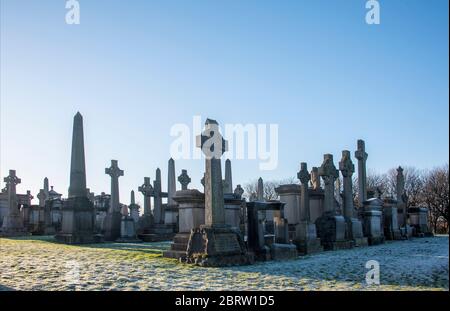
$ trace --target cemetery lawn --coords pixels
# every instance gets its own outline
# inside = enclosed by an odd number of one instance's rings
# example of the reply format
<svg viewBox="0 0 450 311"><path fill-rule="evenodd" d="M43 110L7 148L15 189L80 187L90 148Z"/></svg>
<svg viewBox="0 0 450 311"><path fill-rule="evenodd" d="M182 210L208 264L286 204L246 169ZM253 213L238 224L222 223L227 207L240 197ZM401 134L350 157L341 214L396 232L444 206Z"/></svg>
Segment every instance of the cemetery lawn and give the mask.
<svg viewBox="0 0 450 311"><path fill-rule="evenodd" d="M161 257L162 251L169 248L169 242L127 244L109 243L84 246L71 246L54 243L53 237L0 238L0 290L235 290L239 291L244 290L449 290L449 236L436 236L438 237L391 242L376 246L316 254L288 261L258 263L250 266L219 268L203 268L179 263L175 260ZM368 270L364 267L368 260L377 260L380 264L380 285L366 285L365 276Z"/></svg>

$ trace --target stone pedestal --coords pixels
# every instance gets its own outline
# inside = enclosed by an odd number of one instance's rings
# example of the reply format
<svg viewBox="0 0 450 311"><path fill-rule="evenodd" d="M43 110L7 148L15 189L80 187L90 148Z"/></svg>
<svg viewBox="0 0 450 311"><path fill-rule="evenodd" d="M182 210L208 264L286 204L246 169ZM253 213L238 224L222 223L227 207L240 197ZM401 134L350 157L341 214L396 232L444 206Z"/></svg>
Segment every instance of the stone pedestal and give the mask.
<svg viewBox="0 0 450 311"><path fill-rule="evenodd" d="M105 241L114 241L118 239L121 235L121 225L122 215L119 211L115 211L113 212L108 212L105 217L104 222L104 233L103 231Z"/></svg>
<svg viewBox="0 0 450 311"><path fill-rule="evenodd" d="M316 229L316 225L307 221L301 221L296 227L296 238L292 241L297 247L297 249L300 255L306 255L316 253L323 251L323 247L322 247L320 238L317 237Z"/></svg>
<svg viewBox="0 0 450 311"><path fill-rule="evenodd" d="M363 202L363 230L364 234L368 239L369 245L374 245L384 243L384 236L381 230L382 216L382 211L383 201L377 198L372 198Z"/></svg>
<svg viewBox="0 0 450 311"><path fill-rule="evenodd" d="M235 194L231 193L225 193L224 196L225 219L225 223L235 229L240 230L240 224L241 210L243 203L243 201L241 197Z"/></svg>
<svg viewBox="0 0 450 311"><path fill-rule="evenodd" d="M120 230L121 228L120 234L120 238L116 240L116 242L123 243L139 243L143 241L139 239L138 240L136 233L135 223L134 219L130 216L122 216Z"/></svg>
<svg viewBox="0 0 450 311"><path fill-rule="evenodd" d="M408 209L410 224L413 229L413 235L417 237L433 236L433 233L431 231L428 226L428 209L424 207L412 207Z"/></svg>
<svg viewBox="0 0 450 311"><path fill-rule="evenodd" d="M8 215L3 218L3 221L2 226L0 232L0 236L5 237L25 236L29 234L23 224L23 219L20 214L16 214L18 215Z"/></svg>
<svg viewBox="0 0 450 311"><path fill-rule="evenodd" d="M55 239L59 242L69 244L75 244L96 243L102 241L102 235L94 235L94 215L92 202L86 197L73 197L63 201L62 212L62 220L61 231L55 235Z"/></svg>
<svg viewBox="0 0 450 311"><path fill-rule="evenodd" d="M191 230L195 228L198 228L205 223L205 217L204 194L194 189L192 190L185 190L177 191L173 199L178 203L179 217L179 225L178 232L174 237L170 250L163 252L163 257L176 258L183 261L186 259L188 242Z"/></svg>
<svg viewBox="0 0 450 311"><path fill-rule="evenodd" d="M384 199L383 214L383 219L384 235L386 240L401 240L402 236L398 222L397 204L397 200L389 198Z"/></svg>
<svg viewBox="0 0 450 311"><path fill-rule="evenodd" d="M336 215L334 212L326 212L323 216L319 217L316 221L317 234L319 237L324 250L331 250L348 249L353 247L353 241L347 239L345 234L346 232L346 226L345 217Z"/></svg>
<svg viewBox="0 0 450 311"><path fill-rule="evenodd" d="M170 205L165 205L164 208L164 224L170 226L171 226L176 230L177 225L178 221L179 214L178 213L178 207L176 204L172 204Z"/></svg>

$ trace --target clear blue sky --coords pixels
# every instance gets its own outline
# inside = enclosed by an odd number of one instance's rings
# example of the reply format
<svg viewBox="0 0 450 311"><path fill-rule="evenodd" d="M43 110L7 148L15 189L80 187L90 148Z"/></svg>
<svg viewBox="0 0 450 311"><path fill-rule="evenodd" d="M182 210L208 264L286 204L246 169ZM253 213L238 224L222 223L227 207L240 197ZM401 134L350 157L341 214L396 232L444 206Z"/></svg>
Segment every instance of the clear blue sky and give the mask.
<svg viewBox="0 0 450 311"><path fill-rule="evenodd" d="M400 164L429 168L448 162L449 91L448 52L448 0L381 0L381 25L371 27L365 23L365 0L258 1L254 0L211 1L81 0L81 25L65 25L65 0L1 0L1 177L7 176L7 169L16 169L23 182L17 190L24 192L29 188L35 196L46 175L57 191L68 194L72 117L78 110L84 115L88 186L95 192L109 191L110 179L103 171L116 158L126 175L120 179L121 202L128 203L130 190L140 185L145 175L154 178L155 168L161 167L165 189L169 146L174 139L168 134L173 123L191 123L194 115L216 119L221 123L279 123L279 165L275 171L259 171L258 161L233 161L234 185L262 176L266 179L281 179L295 176L301 161L307 161L309 166L320 165L324 153L334 153L336 166L343 149L355 150L357 138L366 139L369 168L381 172ZM193 180L192 187L199 187L204 165L202 160L176 161L177 175L185 167Z"/></svg>

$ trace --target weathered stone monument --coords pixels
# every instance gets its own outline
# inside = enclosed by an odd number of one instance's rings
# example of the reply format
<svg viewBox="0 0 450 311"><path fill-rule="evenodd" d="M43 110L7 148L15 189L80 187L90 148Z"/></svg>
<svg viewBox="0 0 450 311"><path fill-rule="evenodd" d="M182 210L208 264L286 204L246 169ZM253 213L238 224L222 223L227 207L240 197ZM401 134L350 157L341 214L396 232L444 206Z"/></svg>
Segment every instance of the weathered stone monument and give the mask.
<svg viewBox="0 0 450 311"><path fill-rule="evenodd" d="M55 237L57 241L69 244L77 244L98 242L101 241L101 236L94 234L95 217L93 204L87 196L86 179L83 128L83 119L79 111L74 117L71 160L70 182L68 199L63 201L62 212L62 218L61 231L57 233Z"/></svg>
<svg viewBox="0 0 450 311"><path fill-rule="evenodd" d="M355 246L367 246L368 242L367 238L363 235L362 223L359 219L355 217L356 212L354 208L353 199L353 187L352 176L355 170L354 164L351 160L350 150L343 150L342 153L342 158L339 164L339 169L343 177L343 214L347 225L346 232L347 239L353 241Z"/></svg>
<svg viewBox="0 0 450 311"><path fill-rule="evenodd" d="M205 129L203 133L197 137L197 147L201 148L205 156L205 224L192 230L190 236L188 244L186 261L204 266L219 266L247 264L251 263L251 257L248 253L242 237L238 231L225 224L225 214L221 167L221 157L227 149L226 141L222 137L219 131L219 127L217 122L213 120L207 119L205 125Z"/></svg>
<svg viewBox="0 0 450 311"><path fill-rule="evenodd" d="M117 160L111 160L111 166L105 169L105 173L111 177L111 194L110 205L105 219L104 232L104 239L107 241L115 241L120 237L121 233L121 224L122 216L120 208L119 191L119 177L124 176L124 171L119 168Z"/></svg>
<svg viewBox="0 0 450 311"><path fill-rule="evenodd" d="M410 224L413 229L413 235L417 237L428 237L433 236L433 234L429 227L428 220L428 208L424 207L414 207L416 206L408 208L409 218Z"/></svg>
<svg viewBox="0 0 450 311"><path fill-rule="evenodd" d="M137 230L139 234L148 232L153 225L154 221L156 222L156 215L160 223L161 219L161 205L157 210L156 203L155 206L154 215L152 215L151 206L151 197L154 193L154 189L151 184L149 177L144 177L144 183L138 187L138 191L141 192L144 198L144 213L139 219L138 223Z"/></svg>
<svg viewBox="0 0 450 311"><path fill-rule="evenodd" d="M16 170L10 170L8 176L4 178L6 185L8 196L8 204L9 208L5 217L4 215L2 226L0 232L0 236L4 236L8 237L13 236L18 236L29 235L25 228L22 216L20 214L19 206L17 198L16 186L21 183L21 179L16 176Z"/></svg>
<svg viewBox="0 0 450 311"><path fill-rule="evenodd" d="M177 221L178 215L178 206L174 198L176 191L175 167L175 162L171 157L168 162L168 179L167 200L167 204L165 208L164 215L164 224L174 226L172 227L176 228L178 220Z"/></svg>
<svg viewBox="0 0 450 311"><path fill-rule="evenodd" d="M123 210L122 215L120 226L120 237L115 241L121 243L138 243L143 241L137 238L136 229L136 224L134 218L128 214L128 209L125 205ZM131 195L130 206L136 206L135 200L135 196L134 191L131 191Z"/></svg>
<svg viewBox="0 0 450 311"><path fill-rule="evenodd" d="M140 207L139 205L135 203L135 193L133 189L131 192L131 202L128 208L129 208L130 212L130 215L133 219L135 223L135 227L137 231L137 227L139 220L140 215L139 214Z"/></svg>
<svg viewBox="0 0 450 311"><path fill-rule="evenodd" d="M364 140L357 140L357 149L355 152L355 158L358 159L358 201L359 207L363 207L363 203L367 198L367 182L366 167L366 163L368 156L365 150L365 144Z"/></svg>
<svg viewBox="0 0 450 311"><path fill-rule="evenodd" d="M254 258L261 261L272 260L280 260L297 258L298 255L296 246L290 243L288 232L288 225L283 213L284 203L277 201L253 201L247 203L248 223L248 230L247 243L250 251L254 254ZM264 216L261 214L268 210L275 211L275 234L274 239L267 239L264 234L263 222Z"/></svg>
<svg viewBox="0 0 450 311"><path fill-rule="evenodd" d="M177 191L173 198L177 202L179 211L179 225L178 232L174 237L170 250L163 252L163 257L176 258L182 261L186 260L188 244L191 232L192 229L198 228L205 223L205 199L204 194L195 189L187 189L191 179L187 174L187 170L182 170L182 174L177 178L182 186L182 190Z"/></svg>
<svg viewBox="0 0 450 311"><path fill-rule="evenodd" d="M300 166L300 170L297 175L297 176L301 183L300 190L301 191L298 215L299 213L299 221L296 227L296 233L293 241L296 246L299 253L303 255L320 252L323 251L320 240L317 236L316 228L315 224L310 222L310 208L309 187L309 183L311 176L308 171L306 162L302 162Z"/></svg>
<svg viewBox="0 0 450 311"><path fill-rule="evenodd" d="M396 183L397 205L398 219L401 232L402 236L406 238L412 237L413 233L413 229L408 222L408 213L407 200L408 200L405 189L405 177L403 172L404 170L400 165L397 169Z"/></svg>
<svg viewBox="0 0 450 311"><path fill-rule="evenodd" d="M233 193L232 176L232 171L230 158L225 161L225 182L226 186L224 190L224 194Z"/></svg>
<svg viewBox="0 0 450 311"><path fill-rule="evenodd" d="M325 250L347 249L353 247L353 242L346 239L346 225L344 217L336 213L336 202L334 194L335 188L335 181L339 174L333 162L333 156L330 154L325 154L323 163L319 170L319 174L324 182L324 214L316 220L317 233Z"/></svg>
<svg viewBox="0 0 450 311"><path fill-rule="evenodd" d="M402 238L401 232L399 227L397 209L398 201L391 197L387 197L383 199L383 219L384 235L386 240L401 240Z"/></svg>

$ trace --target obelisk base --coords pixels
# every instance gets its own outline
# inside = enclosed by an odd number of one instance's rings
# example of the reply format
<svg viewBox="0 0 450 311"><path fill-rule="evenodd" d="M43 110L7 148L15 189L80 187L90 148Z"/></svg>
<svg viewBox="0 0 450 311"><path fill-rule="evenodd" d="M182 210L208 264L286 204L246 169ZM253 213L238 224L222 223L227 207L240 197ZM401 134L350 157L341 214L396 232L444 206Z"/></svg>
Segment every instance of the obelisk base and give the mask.
<svg viewBox="0 0 450 311"><path fill-rule="evenodd" d="M237 230L225 225L221 226L208 226L204 225L192 230L189 239L187 250L186 263L190 263L207 267L215 267L252 264L254 260L252 255L248 251L240 234Z"/></svg>
<svg viewBox="0 0 450 311"><path fill-rule="evenodd" d="M55 238L58 242L68 244L89 244L102 242L102 235L94 234L94 215L92 203L87 197L74 197L63 201L62 212L62 220L61 231L55 235Z"/></svg>
<svg viewBox="0 0 450 311"><path fill-rule="evenodd" d="M116 212L110 213L108 212L105 218L104 223L104 240L107 241L114 241L121 237L121 222L122 216L120 212Z"/></svg>

